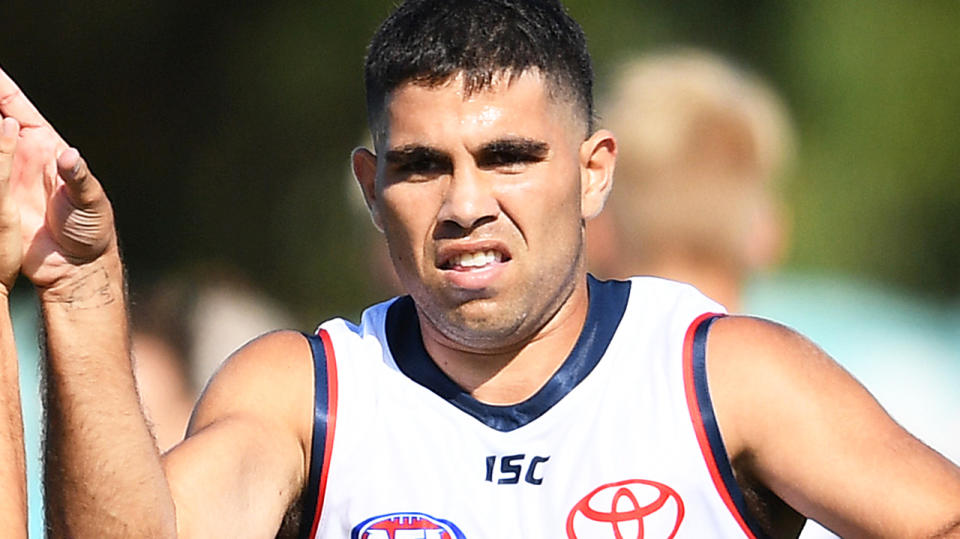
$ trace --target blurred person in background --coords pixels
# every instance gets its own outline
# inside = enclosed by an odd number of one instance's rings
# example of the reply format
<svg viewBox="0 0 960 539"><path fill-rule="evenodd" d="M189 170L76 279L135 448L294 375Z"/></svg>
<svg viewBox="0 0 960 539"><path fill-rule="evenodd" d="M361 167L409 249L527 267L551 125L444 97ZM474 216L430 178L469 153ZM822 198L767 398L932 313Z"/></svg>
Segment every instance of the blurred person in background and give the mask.
<svg viewBox="0 0 960 539"><path fill-rule="evenodd" d="M706 52L689 48L636 58L623 64L617 71L600 114L602 123L617 134L622 151L618 158L615 187L605 212L588 224L588 256L592 271L602 276L655 275L693 284L733 312L741 311L741 296L747 276L780 263L788 229L777 185L793 146L793 131L784 105L771 89L755 77Z"/></svg>
<svg viewBox="0 0 960 539"><path fill-rule="evenodd" d="M609 96L601 113L603 123L617 133L620 144L615 190L605 212L588 224L591 270L614 278L644 273L689 282L730 309L777 319L809 336L866 385L895 419L926 443L957 462L960 456L960 348L945 339L950 318L935 308L869 285L846 280L793 276L772 277L764 272L778 266L788 246L789 218L781 200L780 183L793 151L794 132L785 106L767 83L714 54L689 48L637 57L623 64L611 81ZM832 537L831 533L812 522L804 530L803 537Z"/></svg>
<svg viewBox="0 0 960 539"><path fill-rule="evenodd" d="M185 287L160 281L142 293L135 288L131 290L131 352L138 393L147 420L150 424L159 450L164 452L182 439L194 404L199 392L191 377L191 365L189 361L189 343L191 339L189 299L185 292Z"/></svg>
<svg viewBox="0 0 960 539"><path fill-rule="evenodd" d="M137 386L144 412L152 427L159 451L164 452L183 439L193 407L202 390L223 359L249 341L271 330L295 327L291 317L283 307L255 287L237 271L200 265L190 272L166 276L131 294L131 326L133 363Z"/></svg>

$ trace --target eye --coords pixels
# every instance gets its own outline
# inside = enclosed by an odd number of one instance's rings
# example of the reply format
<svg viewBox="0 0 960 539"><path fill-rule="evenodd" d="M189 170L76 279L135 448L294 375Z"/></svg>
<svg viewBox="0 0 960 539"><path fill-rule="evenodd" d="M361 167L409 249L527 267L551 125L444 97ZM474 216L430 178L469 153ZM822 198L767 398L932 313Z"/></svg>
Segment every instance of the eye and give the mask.
<svg viewBox="0 0 960 539"><path fill-rule="evenodd" d="M512 152L496 152L488 156L484 161L483 165L493 168L519 168L520 166L530 164L539 160L527 154Z"/></svg>
<svg viewBox="0 0 960 539"><path fill-rule="evenodd" d="M543 161L548 157L549 149L546 143L537 140L522 138L508 138L494 141L484 147L478 156L477 163L481 168L490 169L505 173L518 173L524 171L529 166Z"/></svg>
<svg viewBox="0 0 960 539"><path fill-rule="evenodd" d="M444 173L449 168L447 164L433 159L416 159L400 164L396 169L398 173L408 175L435 175Z"/></svg>
<svg viewBox="0 0 960 539"><path fill-rule="evenodd" d="M420 146L408 146L389 151L385 157L389 166L389 174L399 181L421 181L431 179L452 172L452 164L449 156L433 149Z"/></svg>

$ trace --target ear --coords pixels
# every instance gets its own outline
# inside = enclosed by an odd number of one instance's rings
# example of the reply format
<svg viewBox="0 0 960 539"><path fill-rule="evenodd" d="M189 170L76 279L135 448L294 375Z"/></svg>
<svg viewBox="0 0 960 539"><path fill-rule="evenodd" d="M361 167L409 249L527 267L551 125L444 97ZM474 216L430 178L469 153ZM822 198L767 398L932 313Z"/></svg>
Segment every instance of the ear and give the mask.
<svg viewBox="0 0 960 539"><path fill-rule="evenodd" d="M604 129L597 131L580 145L581 183L581 213L584 220L592 219L601 212L612 189L614 172L617 150L617 142L613 133Z"/></svg>
<svg viewBox="0 0 960 539"><path fill-rule="evenodd" d="M376 227L382 232L383 228L377 205L376 190L377 162L377 157L369 150L360 146L352 152L352 166L354 175L358 182L362 191L364 199Z"/></svg>

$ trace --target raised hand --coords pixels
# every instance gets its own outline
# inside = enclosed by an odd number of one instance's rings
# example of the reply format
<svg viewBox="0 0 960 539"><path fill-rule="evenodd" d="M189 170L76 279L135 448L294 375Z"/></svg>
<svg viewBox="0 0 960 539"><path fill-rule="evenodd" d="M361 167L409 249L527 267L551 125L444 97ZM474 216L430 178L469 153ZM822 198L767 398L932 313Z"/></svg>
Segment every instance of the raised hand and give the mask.
<svg viewBox="0 0 960 539"><path fill-rule="evenodd" d="M0 160L12 153L7 195L0 190L0 225L0 248L12 252L0 251L0 277L12 280L18 270L36 285L43 314L46 382L45 491L48 527L52 536L142 537L174 536L175 515L155 445L140 410L130 359L122 265L117 248L112 209L101 186L78 153L61 138L9 77L0 69L0 114L4 127ZM135 517L157 513L165 532L137 531ZM2 406L13 384L4 384L0 377L0 416L16 417L19 408ZM20 516L20 496L6 504L0 495L0 515ZM0 475L0 492L17 492L2 485L18 485L17 478ZM16 446L6 451L0 443L0 462L14 462ZM115 511L119 503L149 506L148 510ZM125 467L128 457L148 464L142 469ZM0 337L0 344L12 349L12 337ZM100 507L89 504L92 499L111 500ZM17 251L13 231L20 232L20 247ZM117 432L128 439L118 444ZM11 529L0 519L0 529ZM157 509L158 495L164 504Z"/></svg>
<svg viewBox="0 0 960 539"><path fill-rule="evenodd" d="M116 254L116 244L112 209L99 183L92 175L78 152L67 145L6 73L0 70L0 115L5 123L15 120L20 124L9 180L9 196L19 209L22 253L21 272L42 290L53 288L65 278L80 278L85 266L105 254ZM0 260L0 270L8 271L7 267Z"/></svg>
<svg viewBox="0 0 960 539"><path fill-rule="evenodd" d="M13 166L14 155L17 145L20 129L19 123L14 118L4 118L0 124L0 293L8 297L18 274L22 259L22 241L20 227L20 215L16 204L9 195L9 182Z"/></svg>

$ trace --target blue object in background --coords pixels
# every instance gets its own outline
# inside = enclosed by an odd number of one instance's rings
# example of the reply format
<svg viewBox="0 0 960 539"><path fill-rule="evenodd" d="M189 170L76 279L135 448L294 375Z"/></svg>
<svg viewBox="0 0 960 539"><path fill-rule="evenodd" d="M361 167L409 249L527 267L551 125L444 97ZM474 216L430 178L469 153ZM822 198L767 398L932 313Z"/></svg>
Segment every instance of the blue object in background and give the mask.
<svg viewBox="0 0 960 539"><path fill-rule="evenodd" d="M37 538L44 537L44 511L42 491L42 480L43 476L41 443L43 418L43 407L40 394L40 372L39 315L37 303L32 291L18 286L13 291L11 303L11 313L18 357L21 401L23 410L28 506L28 524L29 536Z"/></svg>
<svg viewBox="0 0 960 539"><path fill-rule="evenodd" d="M960 329L960 311L954 311L948 303L937 304L875 285L838 277L789 274L755 280L748 288L744 303L749 313L775 320L795 329L819 345L868 389L892 417L914 435L955 462L960 463Z"/></svg>

